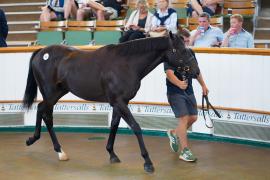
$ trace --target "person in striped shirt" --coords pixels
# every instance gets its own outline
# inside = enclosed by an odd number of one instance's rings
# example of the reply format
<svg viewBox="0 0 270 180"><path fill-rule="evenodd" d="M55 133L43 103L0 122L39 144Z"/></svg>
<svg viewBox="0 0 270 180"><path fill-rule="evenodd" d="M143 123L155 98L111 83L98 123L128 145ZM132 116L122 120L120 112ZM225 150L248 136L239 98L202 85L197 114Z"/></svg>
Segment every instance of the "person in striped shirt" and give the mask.
<svg viewBox="0 0 270 180"><path fill-rule="evenodd" d="M43 22L47 22L53 20L63 20L64 18L64 6L65 0L47 0L46 2L46 6L42 7L42 12L40 16L40 21Z"/></svg>

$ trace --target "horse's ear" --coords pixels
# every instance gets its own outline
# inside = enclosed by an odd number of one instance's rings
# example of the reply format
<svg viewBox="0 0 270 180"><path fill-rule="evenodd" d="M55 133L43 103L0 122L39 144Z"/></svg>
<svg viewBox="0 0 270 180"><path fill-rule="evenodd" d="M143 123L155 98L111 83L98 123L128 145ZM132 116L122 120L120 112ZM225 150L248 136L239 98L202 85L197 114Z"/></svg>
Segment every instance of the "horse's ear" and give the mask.
<svg viewBox="0 0 270 180"><path fill-rule="evenodd" d="M169 35L170 39L174 39L174 37L171 31L169 31Z"/></svg>

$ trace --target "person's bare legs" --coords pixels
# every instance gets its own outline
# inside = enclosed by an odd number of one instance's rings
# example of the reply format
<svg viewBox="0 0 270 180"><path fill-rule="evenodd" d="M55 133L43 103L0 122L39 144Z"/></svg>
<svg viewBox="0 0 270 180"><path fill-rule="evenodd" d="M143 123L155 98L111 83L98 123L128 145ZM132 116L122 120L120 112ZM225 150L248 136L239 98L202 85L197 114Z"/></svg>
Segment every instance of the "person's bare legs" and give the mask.
<svg viewBox="0 0 270 180"><path fill-rule="evenodd" d="M192 115L190 116L189 117L188 125L187 129L189 129L192 125L193 123L197 121L197 115Z"/></svg>
<svg viewBox="0 0 270 180"><path fill-rule="evenodd" d="M67 19L71 16L72 18L76 19L77 10L78 10L76 5L74 1L75 0L67 0L65 1L64 10L64 18Z"/></svg>
<svg viewBox="0 0 270 180"><path fill-rule="evenodd" d="M97 20L105 20L105 18L104 11L98 10L96 12Z"/></svg>
<svg viewBox="0 0 270 180"><path fill-rule="evenodd" d="M186 147L188 147L187 136L187 132L188 124L189 116L184 116L182 117L181 118L180 116L178 125L175 130L176 135L180 138L181 150Z"/></svg>
<svg viewBox="0 0 270 180"><path fill-rule="evenodd" d="M106 8L101 4L91 0L87 2L87 4L95 13L97 17L97 20L105 20L105 13L104 13L106 10Z"/></svg>
<svg viewBox="0 0 270 180"><path fill-rule="evenodd" d="M181 150L182 150L186 147L188 147L187 133L187 129L197 120L197 116L195 115L190 116L186 115L186 116L181 117L180 116L178 125L175 130L171 131L175 134L180 138Z"/></svg>
<svg viewBox="0 0 270 180"><path fill-rule="evenodd" d="M89 7L85 7L83 8L79 8L77 12L77 21L81 21L85 20L85 18L89 17L88 15L93 13L96 15L98 21L99 20L105 20L104 11L99 10L95 10ZM92 10L92 13L91 12Z"/></svg>
<svg viewBox="0 0 270 180"><path fill-rule="evenodd" d="M93 9L97 11L99 10L102 11L106 11L106 8L101 4L91 0L87 2L87 5Z"/></svg>
<svg viewBox="0 0 270 180"><path fill-rule="evenodd" d="M77 21L83 21L85 17L85 13L87 13L84 11L87 11L81 8L80 7L77 11Z"/></svg>
<svg viewBox="0 0 270 180"><path fill-rule="evenodd" d="M190 0L190 5L191 3L192 8L194 11L192 13L192 17L198 17L200 13L201 15L203 12L202 6L199 4L197 0Z"/></svg>
<svg viewBox="0 0 270 180"><path fill-rule="evenodd" d="M57 17L55 13L50 10L47 6L41 8L42 10L42 12L40 16L40 21L43 22L48 22L52 20L52 19L56 19Z"/></svg>
<svg viewBox="0 0 270 180"><path fill-rule="evenodd" d="M198 18L199 16L197 12L196 11L192 11L192 17L194 18Z"/></svg>

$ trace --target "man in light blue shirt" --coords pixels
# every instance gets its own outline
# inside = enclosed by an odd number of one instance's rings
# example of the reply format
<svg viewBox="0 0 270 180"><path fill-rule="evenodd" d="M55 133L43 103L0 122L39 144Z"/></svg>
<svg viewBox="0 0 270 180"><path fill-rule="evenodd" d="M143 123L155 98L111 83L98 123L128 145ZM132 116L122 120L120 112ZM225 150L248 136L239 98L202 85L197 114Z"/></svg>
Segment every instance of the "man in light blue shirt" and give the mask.
<svg viewBox="0 0 270 180"><path fill-rule="evenodd" d="M198 17L199 24L198 28L192 31L191 33L190 42L190 46L199 47L213 47L220 46L223 39L223 33L221 29L217 27L210 26L210 16L208 13L204 12Z"/></svg>
<svg viewBox="0 0 270 180"><path fill-rule="evenodd" d="M242 15L238 14L235 14L230 17L230 28L224 35L225 37L222 43L222 47L242 48L254 48L254 40L251 34L242 28L243 23L243 19Z"/></svg>

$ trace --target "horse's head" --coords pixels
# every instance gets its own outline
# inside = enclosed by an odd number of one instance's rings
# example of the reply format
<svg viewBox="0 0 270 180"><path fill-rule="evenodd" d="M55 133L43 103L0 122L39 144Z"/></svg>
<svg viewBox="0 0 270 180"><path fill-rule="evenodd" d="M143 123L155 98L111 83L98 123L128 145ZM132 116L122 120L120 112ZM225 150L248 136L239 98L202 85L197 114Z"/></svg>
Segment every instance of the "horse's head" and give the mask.
<svg viewBox="0 0 270 180"><path fill-rule="evenodd" d="M170 42L170 46L166 53L167 61L170 65L177 68L178 73L185 74L186 76L190 76L194 78L197 78L198 74L199 76L200 71L196 60L190 49L186 48L185 44L182 38L176 35L174 35L170 32L169 36Z"/></svg>

